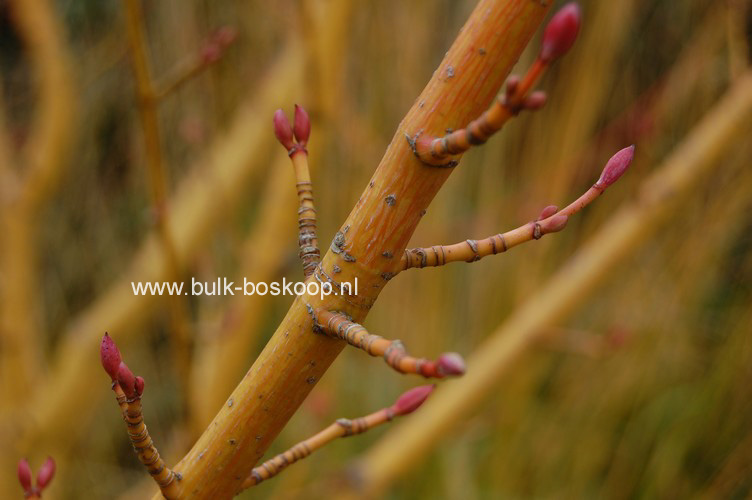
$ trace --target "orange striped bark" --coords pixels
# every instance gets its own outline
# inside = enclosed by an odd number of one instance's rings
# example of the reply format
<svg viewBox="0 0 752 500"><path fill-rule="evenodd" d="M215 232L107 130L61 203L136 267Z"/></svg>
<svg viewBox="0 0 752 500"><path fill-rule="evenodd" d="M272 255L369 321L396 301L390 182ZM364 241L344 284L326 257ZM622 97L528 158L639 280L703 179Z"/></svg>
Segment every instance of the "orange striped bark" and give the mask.
<svg viewBox="0 0 752 500"><path fill-rule="evenodd" d="M306 307L341 311L361 323L390 277L399 270L401 255L425 210L453 169L427 166L415 157L405 137L415 136L420 131L438 137L448 128L461 128L487 108L522 51L546 14L549 6L529 0L481 0L430 81L402 122L369 184L338 233L316 272L308 280L351 282L358 278L360 295L330 295L322 300L317 296L302 296L297 298L268 344L199 440L174 469L182 475L181 485L184 498L230 498L241 489L243 481L346 343L341 340L313 333L313 323Z"/></svg>

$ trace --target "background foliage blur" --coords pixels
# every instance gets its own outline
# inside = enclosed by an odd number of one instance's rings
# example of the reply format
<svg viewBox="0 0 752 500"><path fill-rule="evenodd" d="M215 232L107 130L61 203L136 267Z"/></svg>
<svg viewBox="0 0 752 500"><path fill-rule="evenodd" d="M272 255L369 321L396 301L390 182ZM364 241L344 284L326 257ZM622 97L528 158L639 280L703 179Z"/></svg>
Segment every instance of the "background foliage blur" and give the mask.
<svg viewBox="0 0 752 500"><path fill-rule="evenodd" d="M599 293L520 361L478 413L441 439L439 447L390 492L393 498L434 497L461 498L580 497L743 498L752 492L752 340L750 336L752 265L752 144L739 142L665 228L624 263L614 268ZM411 243L421 246L485 237L532 219L547 203L565 204L592 184L608 156L625 145L638 143L636 163L625 178L583 213L572 219L564 232L474 264L406 272L389 284L365 324L372 332L403 340L412 351L430 357L447 350L468 353L586 241L709 109L749 63L750 18L747 1L622 2L583 1L584 28L574 49L542 80L550 102L541 112L518 117L485 146L469 152L433 203ZM240 35L221 60L159 102L160 128L171 193L193 174L215 166L208 159L244 112L250 137L237 139L259 145L241 161L246 172L231 202L218 191L202 209L216 212L216 221L192 243L181 276L209 281L221 275L241 281L249 268L271 280L299 280L292 176L278 180L277 169L291 170L272 134L270 110L297 102L309 108L314 124L310 149L322 247L326 246L368 181L398 123L436 67L476 2L441 0L350 2L343 0L261 2L189 0L143 2L153 72L157 78L200 47L216 28L233 25ZM126 41L122 3L112 0L58 0L54 5L68 32L79 108L73 152L63 182L36 225L40 336L47 360L94 301L120 280L145 279L127 270L153 225L141 127ZM68 409L72 424L42 441L24 437L33 423L33 408L3 408L0 437L4 455L0 492L19 493L12 463L27 454L36 465L49 453L59 461L59 475L49 493L64 498L139 497L150 485L129 444L103 371L74 388L91 403ZM204 426L189 402L198 389L176 374L166 301L152 297L153 305L133 331L115 331L104 321L93 333L113 333L132 369L146 378L145 415L153 437L171 463L181 456ZM384 406L418 380L396 374L362 353L346 349L278 440L268 456L312 434L339 416L355 417ZM0 74L10 143L22 145L35 101L29 65L4 1L0 3ZM343 473L347 462L389 429L379 429L363 436L335 443L252 492L266 498L300 494L312 484ZM241 369L199 393L218 402L203 410L210 418L256 356L289 306L291 298L254 298L238 307L252 310ZM194 353L190 369L198 370L195 353L224 335L232 297L193 297L185 304ZM292 47L302 53L303 74L277 102L246 105L263 93L271 69ZM538 50L535 39L518 65L523 70ZM188 227L197 213L170 213ZM277 213L266 237L257 229Z"/></svg>

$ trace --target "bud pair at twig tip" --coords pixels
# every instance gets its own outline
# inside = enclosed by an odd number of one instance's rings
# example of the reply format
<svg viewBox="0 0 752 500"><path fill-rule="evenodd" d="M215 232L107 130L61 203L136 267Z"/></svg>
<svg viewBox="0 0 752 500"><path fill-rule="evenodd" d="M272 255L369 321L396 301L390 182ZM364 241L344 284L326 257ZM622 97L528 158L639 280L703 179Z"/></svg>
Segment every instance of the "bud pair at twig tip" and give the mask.
<svg viewBox="0 0 752 500"><path fill-rule="evenodd" d="M286 149L290 155L299 150L304 151L310 135L311 126L309 117L305 109L295 104L294 123L292 126L284 112L279 108L274 114L274 129L275 135L278 140Z"/></svg>
<svg viewBox="0 0 752 500"><path fill-rule="evenodd" d="M38 471L36 481L36 487L32 486L32 474L30 466L26 459L21 459L18 464L18 479L27 497L34 496L41 496L42 490L48 486L54 476L56 468L55 461L49 456Z"/></svg>
<svg viewBox="0 0 752 500"><path fill-rule="evenodd" d="M103 368L110 376L113 381L118 383L128 398L140 397L143 393L145 385L144 379L139 376L135 376L122 359L119 350L114 342L106 331L100 346L100 357Z"/></svg>
<svg viewBox="0 0 752 500"><path fill-rule="evenodd" d="M204 44L201 49L201 58L204 64L211 64L216 62L223 56L226 49L236 41L238 34L235 28L227 26L223 26L216 31Z"/></svg>

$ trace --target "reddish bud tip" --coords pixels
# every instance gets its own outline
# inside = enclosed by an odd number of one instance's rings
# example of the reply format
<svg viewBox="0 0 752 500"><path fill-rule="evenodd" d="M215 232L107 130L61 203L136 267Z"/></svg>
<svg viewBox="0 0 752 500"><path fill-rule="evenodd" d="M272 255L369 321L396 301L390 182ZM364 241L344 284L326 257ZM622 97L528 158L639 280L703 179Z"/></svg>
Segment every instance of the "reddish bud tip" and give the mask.
<svg viewBox="0 0 752 500"><path fill-rule="evenodd" d="M438 360L438 372L443 375L452 376L456 376L463 375L466 370L466 365L464 360L460 354L456 353L445 353L440 356Z"/></svg>
<svg viewBox="0 0 752 500"><path fill-rule="evenodd" d="M117 378L118 383L128 398L132 398L136 396L135 377L131 370L127 366L124 362L120 362Z"/></svg>
<svg viewBox="0 0 752 500"><path fill-rule="evenodd" d="M541 230L543 234L553 233L560 231L564 229L568 222L568 215L555 215L540 223L541 225Z"/></svg>
<svg viewBox="0 0 752 500"><path fill-rule="evenodd" d="M201 58L204 64L212 64L216 62L221 58L222 54L222 49L218 43L211 41L206 43L205 43L201 49Z"/></svg>
<svg viewBox="0 0 752 500"><path fill-rule="evenodd" d="M37 486L40 490L48 486L54 476L56 469L56 465L54 460L49 456L39 470L37 476Z"/></svg>
<svg viewBox="0 0 752 500"><path fill-rule="evenodd" d="M632 163L634 156L635 146L632 145L619 151L610 158L603 170L599 179L596 184L600 185L603 187L608 187L619 179Z"/></svg>
<svg viewBox="0 0 752 500"><path fill-rule="evenodd" d="M100 345L100 357L103 368L114 381L117 377L120 363L121 363L121 355L116 345L110 336L106 332Z"/></svg>
<svg viewBox="0 0 752 500"><path fill-rule="evenodd" d="M525 109L532 111L541 109L546 104L547 100L547 94L543 91L533 91L529 96L525 98L523 105Z"/></svg>
<svg viewBox="0 0 752 500"><path fill-rule="evenodd" d="M226 48L230 45L235 42L238 36L238 32L234 27L228 26L223 26L218 29L215 33L213 38L216 43L222 48Z"/></svg>
<svg viewBox="0 0 752 500"><path fill-rule="evenodd" d="M281 109L280 109L275 112L273 120L275 135L277 139L288 151L293 148L294 144L293 139L293 132L289 120Z"/></svg>
<svg viewBox="0 0 752 500"><path fill-rule="evenodd" d="M30 467L28 461L25 459L21 459L18 463L18 478L21 485L25 492L29 492L31 488L32 482L32 476Z"/></svg>
<svg viewBox="0 0 752 500"><path fill-rule="evenodd" d="M536 221L540 221L541 220L546 219L557 212L559 208L555 205L549 205L544 208L541 212Z"/></svg>
<svg viewBox="0 0 752 500"><path fill-rule="evenodd" d="M549 63L565 54L572 46L578 34L581 23L581 10L579 6L576 2L570 2L560 9L552 18L547 25L544 31L542 45L539 55L539 59L545 63Z"/></svg>
<svg viewBox="0 0 752 500"><path fill-rule="evenodd" d="M436 387L433 385L424 385L409 390L401 395L392 407L392 409L396 415L405 415L411 413L420 407Z"/></svg>
<svg viewBox="0 0 752 500"><path fill-rule="evenodd" d="M299 144L303 147L305 147L310 135L311 126L308 114L305 109L295 104L294 123L294 134Z"/></svg>
<svg viewBox="0 0 752 500"><path fill-rule="evenodd" d="M135 379L135 390L138 396L142 395L144 390L145 384L144 378L140 376L136 376Z"/></svg>
<svg viewBox="0 0 752 500"><path fill-rule="evenodd" d="M510 75L506 82L506 92L507 96L513 95L516 91L520 83L521 79L519 75Z"/></svg>

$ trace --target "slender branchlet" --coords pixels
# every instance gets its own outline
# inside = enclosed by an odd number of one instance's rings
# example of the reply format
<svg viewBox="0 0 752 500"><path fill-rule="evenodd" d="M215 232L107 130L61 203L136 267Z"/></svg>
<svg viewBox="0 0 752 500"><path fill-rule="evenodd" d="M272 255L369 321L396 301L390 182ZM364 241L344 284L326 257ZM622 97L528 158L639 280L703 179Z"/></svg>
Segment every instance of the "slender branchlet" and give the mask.
<svg viewBox="0 0 752 500"><path fill-rule="evenodd" d="M184 84L223 58L228 48L237 40L238 34L236 28L225 26L220 28L207 39L198 51L194 52L178 63L154 84L154 99L159 100L172 93Z"/></svg>
<svg viewBox="0 0 752 500"><path fill-rule="evenodd" d="M24 491L24 497L27 499L36 499L41 498L43 490L49 485L53 478L55 473L56 467L55 461L50 457L48 457L38 471L36 481L36 487L32 483L33 478L29 462L25 459L21 459L18 464L18 476L19 482Z"/></svg>
<svg viewBox="0 0 752 500"><path fill-rule="evenodd" d="M138 457L159 487L164 497L168 499L180 498L181 490L179 483L180 476L171 470L165 463L155 446L144 421L141 398L145 387L144 379L139 376L135 376L122 359L119 351L111 337L106 332L100 346L100 358L103 367L112 380L112 388L126 425L129 438Z"/></svg>
<svg viewBox="0 0 752 500"><path fill-rule="evenodd" d="M162 141L158 112L158 106L149 58L148 41L146 35L144 14L140 0L122 0L125 12L126 32L138 100L138 108L143 133L145 162L149 179L151 204L155 224L166 260L170 280L178 280L181 273L181 266L171 226L168 201L169 195L168 169L163 156ZM181 380L187 380L189 367L191 333L184 299L176 295L170 295L167 299L170 326L169 330L174 347L173 352L177 369Z"/></svg>
<svg viewBox="0 0 752 500"><path fill-rule="evenodd" d="M308 153L306 147L310 133L310 122L307 112L301 107L295 104L294 125L292 126L282 110L277 110L274 115L274 127L276 137L288 152L294 168L299 205L298 211L300 258L303 265L304 276L308 277L313 273L320 261L320 253L316 231L316 211L314 205L312 184L308 164Z"/></svg>
<svg viewBox="0 0 752 500"><path fill-rule="evenodd" d="M418 374L428 378L443 378L449 376L458 376L465 373L465 363L462 357L456 353L444 353L435 361L411 356L407 353L402 341L385 339L377 335L370 334L363 326L350 320L347 316L322 309L313 310L315 324L322 332L328 335L345 341L350 345L363 350L372 356L384 358L387 364L400 373Z"/></svg>
<svg viewBox="0 0 752 500"><path fill-rule="evenodd" d="M297 444L291 448L254 468L249 476L242 485L242 490L254 486L265 480L275 476L288 466L309 455L335 439L360 434L392 420L396 417L406 415L418 409L429 396L434 389L435 385L426 385L413 388L403 393L392 406L384 408L378 411L356 419L338 419L328 427L311 437Z"/></svg>
<svg viewBox="0 0 752 500"><path fill-rule="evenodd" d="M619 151L607 162L598 181L587 191L576 200L561 210L552 205L545 208L537 219L515 229L480 240L469 240L451 245L406 249L401 260L402 265L401 270L412 268L434 267L453 262L474 262L484 257L504 252L513 247L525 242L539 239L546 234L561 231L566 225L569 218L592 202L622 175L630 165L634 156L634 144Z"/></svg>
<svg viewBox="0 0 752 500"><path fill-rule="evenodd" d="M577 3L571 2L556 13L546 27L541 48L537 58L522 79L512 74L508 80L505 92L499 94L489 109L465 128L453 131L442 137L434 137L420 134L407 138L416 156L425 163L437 166L454 166L457 162L450 157L467 152L472 146L484 144L494 133L498 132L509 119L524 110L537 110L544 106L546 101L546 95L543 91L531 92L532 88L551 64L566 53L571 47L575 40L579 31L581 16L580 9Z"/></svg>

